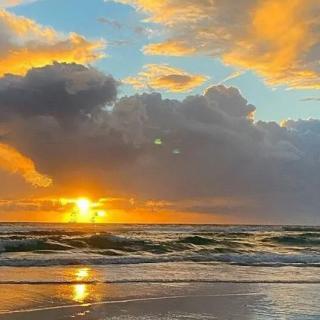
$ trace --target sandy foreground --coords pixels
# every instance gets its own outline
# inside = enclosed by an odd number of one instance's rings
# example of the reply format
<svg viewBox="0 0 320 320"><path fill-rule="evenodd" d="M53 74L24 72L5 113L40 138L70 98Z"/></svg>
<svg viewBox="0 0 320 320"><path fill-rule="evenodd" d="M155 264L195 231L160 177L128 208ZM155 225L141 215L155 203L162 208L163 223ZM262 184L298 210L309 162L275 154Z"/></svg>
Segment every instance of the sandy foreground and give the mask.
<svg viewBox="0 0 320 320"><path fill-rule="evenodd" d="M94 320L113 319L251 319L278 319L311 320L320 319L320 284L264 284L254 283L250 284L222 283L198 283L131 283L109 284L40 284L24 285L20 284L6 285L0 285L0 319L35 320L90 319Z"/></svg>

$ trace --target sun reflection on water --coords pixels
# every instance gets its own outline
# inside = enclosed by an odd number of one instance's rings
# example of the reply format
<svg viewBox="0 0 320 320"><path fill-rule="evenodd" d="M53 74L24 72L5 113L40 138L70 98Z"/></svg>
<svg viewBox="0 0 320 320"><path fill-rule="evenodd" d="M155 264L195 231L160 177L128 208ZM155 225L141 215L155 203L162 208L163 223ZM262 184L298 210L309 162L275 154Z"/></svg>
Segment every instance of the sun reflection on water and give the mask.
<svg viewBox="0 0 320 320"><path fill-rule="evenodd" d="M76 272L75 274L76 278L77 281L86 280L88 280L90 273L90 269L88 268L79 268Z"/></svg>
<svg viewBox="0 0 320 320"><path fill-rule="evenodd" d="M83 303L89 295L89 293L88 289L87 284L75 284L73 288L73 300L76 302Z"/></svg>
<svg viewBox="0 0 320 320"><path fill-rule="evenodd" d="M83 303L89 296L88 284L80 283L79 284L75 284L73 287L73 294L72 299L76 302ZM90 277L90 269L88 268L80 268L75 271L75 277L76 281L88 281Z"/></svg>

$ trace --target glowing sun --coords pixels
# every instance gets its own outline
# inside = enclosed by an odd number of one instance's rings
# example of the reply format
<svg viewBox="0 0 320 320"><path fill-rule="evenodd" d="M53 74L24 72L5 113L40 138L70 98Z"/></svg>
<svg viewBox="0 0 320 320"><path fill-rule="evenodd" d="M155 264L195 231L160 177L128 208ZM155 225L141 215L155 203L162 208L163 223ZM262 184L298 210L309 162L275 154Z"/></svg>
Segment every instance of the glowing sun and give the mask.
<svg viewBox="0 0 320 320"><path fill-rule="evenodd" d="M89 215L90 213L90 209L92 204L90 200L86 198L81 198L76 201L76 205L80 213L80 214L85 215Z"/></svg>
<svg viewBox="0 0 320 320"><path fill-rule="evenodd" d="M90 222L94 223L97 222L97 219L101 219L105 217L107 213L103 210L99 209L100 204L98 203L100 202L94 202L87 198L82 197L75 200L74 202L76 210L73 214L73 219L74 217L76 222Z"/></svg>

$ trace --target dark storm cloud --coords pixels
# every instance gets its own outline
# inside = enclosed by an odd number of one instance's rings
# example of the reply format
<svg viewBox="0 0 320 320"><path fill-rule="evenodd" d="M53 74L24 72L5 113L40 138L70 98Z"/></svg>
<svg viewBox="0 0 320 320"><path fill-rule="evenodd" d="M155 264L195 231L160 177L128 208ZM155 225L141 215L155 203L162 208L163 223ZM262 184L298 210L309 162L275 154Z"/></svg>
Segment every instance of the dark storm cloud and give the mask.
<svg viewBox="0 0 320 320"><path fill-rule="evenodd" d="M251 118L255 108L245 100L237 89L220 86L211 87L202 95L188 97L182 101L163 99L159 93L146 94L124 97L115 102L112 112L102 107L115 99L117 82L112 78L104 76L93 69L72 65L55 65L55 66L32 70L25 78L7 77L0 80L0 112L6 116L2 122L2 140L31 157L42 171L52 177L57 188L97 187L102 195L126 196L145 201L150 200L167 202L176 210L243 216L262 221L280 222L287 221L306 222L318 216L318 203L320 151L320 120L288 121L281 126L274 122L253 122Z"/></svg>
<svg viewBox="0 0 320 320"><path fill-rule="evenodd" d="M94 69L75 64L60 64L56 63L52 65L37 69L33 69L28 72L26 76L18 76L8 75L0 79L0 113L1 119L9 119L15 117L53 116L57 120L66 124L74 121L79 117L84 117L92 114L93 110L101 108L115 100L117 92L117 82L111 77L103 74Z"/></svg>

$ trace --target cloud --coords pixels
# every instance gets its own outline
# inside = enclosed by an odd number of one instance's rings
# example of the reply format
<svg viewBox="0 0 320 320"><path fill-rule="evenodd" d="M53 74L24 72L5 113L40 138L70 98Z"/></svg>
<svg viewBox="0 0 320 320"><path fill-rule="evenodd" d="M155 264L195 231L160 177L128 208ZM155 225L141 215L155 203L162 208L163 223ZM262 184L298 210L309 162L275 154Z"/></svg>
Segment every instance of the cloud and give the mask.
<svg viewBox="0 0 320 320"><path fill-rule="evenodd" d="M114 47L121 46L126 46L132 44L131 40L121 39L117 40L111 41L108 42L109 46L116 46Z"/></svg>
<svg viewBox="0 0 320 320"><path fill-rule="evenodd" d="M146 23L136 25L134 24L127 24L114 19L112 19L105 17L100 17L96 20L100 23L104 25L109 26L119 31L123 29L125 29L128 31L130 31L136 35L150 38L152 36L156 35L160 33L160 30L155 29L155 25L145 24Z"/></svg>
<svg viewBox="0 0 320 320"><path fill-rule="evenodd" d="M118 82L110 76L107 76L93 68L75 64L61 64L55 63L51 66L29 70L25 76L14 76L10 75L0 78L0 114L1 118L0 123L7 119L7 121L18 117L27 119L37 116L52 116L61 124L66 126L76 123L78 118L86 118L90 116L94 109L99 109L111 103L116 99Z"/></svg>
<svg viewBox="0 0 320 320"><path fill-rule="evenodd" d="M320 101L320 97L307 97L302 99L299 101L305 102L316 101Z"/></svg>
<svg viewBox="0 0 320 320"><path fill-rule="evenodd" d="M237 78L241 76L246 72L242 70L240 71L236 71L232 73L222 80L220 83L221 84L225 83L229 81Z"/></svg>
<svg viewBox="0 0 320 320"><path fill-rule="evenodd" d="M18 6L18 5L31 3L36 1L38 0L0 0L0 8L5 8Z"/></svg>
<svg viewBox="0 0 320 320"><path fill-rule="evenodd" d="M0 10L0 77L8 73L12 74L23 75L31 68L44 66L55 62L65 62L69 63L74 62L85 64L103 57L102 49L106 46L102 40L90 41L78 34L72 33L65 35L59 33L50 27L45 27L28 18L17 16L4 10Z"/></svg>
<svg viewBox="0 0 320 320"><path fill-rule="evenodd" d="M167 32L167 39L158 43L151 43L143 49L145 54L173 55L178 56L194 54L202 54L220 58L226 63L240 68L253 70L271 85L284 85L295 88L320 88L319 79L320 69L319 65L320 47L319 36L320 24L319 20L320 4L317 0L306 1L302 0L271 0L265 1L253 0L235 1L231 0L221 1L166 0L160 1L134 0L118 0L118 2L129 4L148 15L148 21L163 25Z"/></svg>
<svg viewBox="0 0 320 320"><path fill-rule="evenodd" d="M123 28L124 26L123 24L116 20L110 19L105 17L101 17L97 19L98 22L105 25L108 25L114 28L119 30Z"/></svg>
<svg viewBox="0 0 320 320"><path fill-rule="evenodd" d="M164 64L147 64L143 69L136 77L129 77L123 80L123 82L131 85L137 89L143 89L148 88L161 90L165 90L173 92L187 92L203 84L207 79L207 77L200 75L190 74L183 70Z"/></svg>
<svg viewBox="0 0 320 320"><path fill-rule="evenodd" d="M196 49L191 47L185 42L183 41L170 40L160 43L156 43L150 44L144 47L143 49L143 53L147 55L161 55L178 56L176 57L183 56L188 56L192 55L196 53Z"/></svg>
<svg viewBox="0 0 320 320"><path fill-rule="evenodd" d="M150 38L160 33L161 33L161 31L154 28L152 28L149 26L135 26L137 27L133 27L133 30L136 35L145 37Z"/></svg>
<svg viewBox="0 0 320 320"><path fill-rule="evenodd" d="M320 120L287 120L280 125L274 122L253 122L251 116L255 109L236 88L221 85L210 87L201 95L191 95L183 100L165 99L158 93L143 94L125 97L114 101L118 83L111 77L103 75L94 69L76 65L57 64L49 67L33 69L25 76L7 77L0 79L1 142L29 156L40 169L54 180L53 193L63 195L91 194L95 197L115 197L135 200L127 203L128 209L143 212L150 210L180 214L184 213L210 214L214 217L220 216L235 222L280 223L305 223L319 221L318 191L320 186L319 166L320 162ZM104 108L112 102L113 108Z"/></svg>
<svg viewBox="0 0 320 320"><path fill-rule="evenodd" d="M10 146L2 143L0 143L0 169L10 173L15 173L19 174L23 177L25 181L36 187L48 187L52 184L52 180L47 176L40 173L36 170L35 165L32 160L28 158Z"/></svg>
<svg viewBox="0 0 320 320"><path fill-rule="evenodd" d="M45 212L58 212L62 210L62 206L58 199L34 198L29 198L27 199L0 199L0 212L10 212L14 213L23 211L26 212L34 212L38 211Z"/></svg>
<svg viewBox="0 0 320 320"><path fill-rule="evenodd" d="M63 162L61 158L66 150L61 150L61 153L55 153L57 149L55 144L64 146L63 141L68 139L68 134L75 130L75 127L88 121L96 110L101 110L107 105L113 103L116 97L118 83L111 76L107 76L92 68L74 64L61 64L55 63L53 65L31 70L24 76L6 76L0 79L0 139L5 140L16 140L15 147L29 151L31 139L35 144L31 143L32 149L45 144L52 147L52 159ZM34 185L48 186L50 182L49 178L38 173L33 162L6 144L1 144L1 168L11 172L17 172L22 174L26 181ZM21 129L29 127L28 139L24 139ZM34 124L37 129L37 134L32 128ZM22 134L17 140L15 136Z"/></svg>

